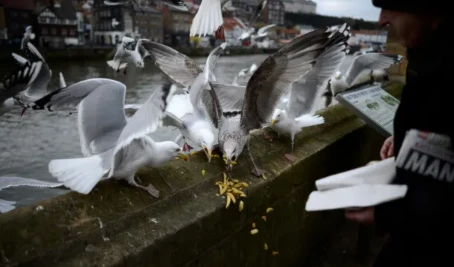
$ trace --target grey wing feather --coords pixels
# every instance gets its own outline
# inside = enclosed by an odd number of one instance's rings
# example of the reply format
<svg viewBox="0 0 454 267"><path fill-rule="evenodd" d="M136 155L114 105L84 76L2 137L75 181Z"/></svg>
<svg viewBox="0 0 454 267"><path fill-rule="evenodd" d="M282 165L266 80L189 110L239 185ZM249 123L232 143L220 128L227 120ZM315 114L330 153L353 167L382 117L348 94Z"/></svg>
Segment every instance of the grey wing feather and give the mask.
<svg viewBox="0 0 454 267"><path fill-rule="evenodd" d="M41 70L43 62L39 61L37 62L32 62L31 65L27 64L15 70L6 77L3 81L3 90L0 90L0 103L4 102L7 98L15 97L19 94L26 90L37 78L38 74Z"/></svg>
<svg viewBox="0 0 454 267"><path fill-rule="evenodd" d="M149 41L145 41L147 42L142 42L142 46L150 53L150 57L154 60L157 67L158 67L176 83L183 87L187 87L191 86L193 82L198 75L203 72L197 63L188 57L180 53L172 48L165 45Z"/></svg>
<svg viewBox="0 0 454 267"><path fill-rule="evenodd" d="M314 65L318 57L327 49L334 45L341 43L345 44L349 36L349 31L345 25L338 31L334 32L324 29L315 30L295 39L283 47L276 53L266 59L252 76L248 82L242 110L241 125L246 132L260 128L264 125L268 124L271 117L277 104L283 95L288 92L290 85L304 76Z"/></svg>
<svg viewBox="0 0 454 267"><path fill-rule="evenodd" d="M386 54L378 53L366 53L355 57L349 68L346 73L346 80L348 85L352 85L361 72L367 69L384 69L388 68L392 65L396 64L402 61L403 57L399 55Z"/></svg>
<svg viewBox="0 0 454 267"><path fill-rule="evenodd" d="M335 73L342 61L346 56L346 51L345 53L346 46L341 43L332 47L327 50L317 58L317 62L311 70L300 80L294 83L293 82L288 104L286 108L288 114L290 118L296 118L307 113L314 112L316 100L320 99L328 79Z"/></svg>
<svg viewBox="0 0 454 267"><path fill-rule="evenodd" d="M21 56L15 53L12 53L13 58L15 59L20 66L23 66L29 62L28 60Z"/></svg>
<svg viewBox="0 0 454 267"><path fill-rule="evenodd" d="M157 130L158 127L162 124L162 120L165 115L165 111L175 90L172 86L172 84L165 84L162 88L155 91L135 114L130 118L120 135L116 144L113 154L113 162L109 175L110 176L114 173L116 168L115 161L118 152L132 143L139 139L144 139L149 134Z"/></svg>
<svg viewBox="0 0 454 267"><path fill-rule="evenodd" d="M124 111L124 105L126 86L123 84L114 80L97 78L99 79L88 79L57 90L34 102L33 109L66 110L73 110L78 107L78 127L81 149L84 156L88 156L102 152L115 146L118 137L121 131L126 124L126 119Z"/></svg>
<svg viewBox="0 0 454 267"><path fill-rule="evenodd" d="M171 126L181 129L185 128L185 124L184 124L183 120L182 120L171 113L166 111L162 122L163 126Z"/></svg>
<svg viewBox="0 0 454 267"><path fill-rule="evenodd" d="M5 213L10 211L14 209L15 209L14 203L15 204L17 203L14 201L9 201L1 199L0 200L0 213Z"/></svg>
<svg viewBox="0 0 454 267"><path fill-rule="evenodd" d="M236 86L228 84L223 84L211 82L211 87L215 92L222 110L224 112L241 110L243 104L246 87L244 86Z"/></svg>
<svg viewBox="0 0 454 267"><path fill-rule="evenodd" d="M45 95L46 94L48 85L51 79L51 71L47 63L43 62L41 69L33 83L31 85L24 93L31 100L35 100Z"/></svg>
<svg viewBox="0 0 454 267"><path fill-rule="evenodd" d="M147 39L139 39L137 42L136 47L137 45L137 49L142 58L145 58L151 55L150 54L142 45L144 41L150 41Z"/></svg>
<svg viewBox="0 0 454 267"><path fill-rule="evenodd" d="M13 176L4 176L0 177L0 190L11 187L25 186L34 187L44 187L49 188L58 187L63 185L62 183L58 183L48 182L30 178L17 177Z"/></svg>

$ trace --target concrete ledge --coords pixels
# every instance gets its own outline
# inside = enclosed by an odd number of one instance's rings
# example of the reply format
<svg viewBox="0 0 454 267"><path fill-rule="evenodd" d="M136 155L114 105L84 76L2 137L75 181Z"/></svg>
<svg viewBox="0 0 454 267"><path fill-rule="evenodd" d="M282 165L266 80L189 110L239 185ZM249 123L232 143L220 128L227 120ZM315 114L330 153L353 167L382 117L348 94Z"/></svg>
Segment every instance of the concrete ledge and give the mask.
<svg viewBox="0 0 454 267"><path fill-rule="evenodd" d="M264 138L261 131L254 135L251 145L258 164L272 174L265 180L250 175L246 152L242 155L234 168L232 177L249 183L244 210L240 213L236 204L225 210L225 199L217 196L218 190L214 183L222 179L223 164L222 159L216 159L209 165L202 154L192 156L189 162L173 162L161 168L153 170L144 169L139 172L143 185L152 182L161 190L161 199L155 199L121 181L108 180L101 182L88 196L73 192L26 207L19 208L9 213L0 215L0 266L221 266L293 266L304 263L310 255L316 253L320 243L331 235L343 219L343 211L305 213L304 208L307 197L314 188L314 181L322 177L359 166L378 158L378 151L384 139L354 115L338 104L320 112L325 118L326 124L309 128L297 136L294 154L296 158L292 165L284 156L290 149L289 137L283 136L270 142ZM393 83L387 90L399 98L401 85ZM274 211L268 214L266 223L260 218L268 207L273 207ZM260 232L256 235L250 235L251 225L255 221ZM273 250L279 251L279 256L270 255ZM264 241L268 244L269 251L263 249ZM205 176L200 175L203 168L206 172ZM39 204L44 209L35 209Z"/></svg>

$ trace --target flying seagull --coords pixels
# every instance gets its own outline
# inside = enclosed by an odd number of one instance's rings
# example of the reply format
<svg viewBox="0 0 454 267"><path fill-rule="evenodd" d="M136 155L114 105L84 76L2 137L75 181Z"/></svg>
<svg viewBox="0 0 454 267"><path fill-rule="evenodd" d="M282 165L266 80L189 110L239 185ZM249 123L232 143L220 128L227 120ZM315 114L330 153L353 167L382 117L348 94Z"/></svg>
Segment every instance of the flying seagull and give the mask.
<svg viewBox="0 0 454 267"><path fill-rule="evenodd" d="M219 123L219 145L227 161L227 165L230 169L232 161L236 161L242 152L245 145L249 145L249 135L251 131L259 129L269 124L273 112L280 99L288 90L292 83L302 78L317 62L320 55L334 46L341 44L345 44L349 37L349 31L345 23L340 29L335 31L327 29L318 29L297 38L284 46L275 53L267 58L259 67L249 80L245 91L243 104L241 108L236 110L225 110L219 97L217 97L218 91L214 88L213 93L214 99L218 108L218 113L221 114ZM248 148L254 168L253 173L258 176L263 173L257 168Z"/></svg>
<svg viewBox="0 0 454 267"><path fill-rule="evenodd" d="M314 114L316 110L316 102L321 96L328 80L338 68L343 59L346 57L346 45L342 42L328 49L317 58L317 62L310 71L306 73L302 79L292 84L292 88L286 105L275 110L271 123L271 128L280 134L290 134L291 140L291 147L293 152L295 134L301 132L303 127L307 127L324 123L323 117Z"/></svg>
<svg viewBox="0 0 454 267"><path fill-rule="evenodd" d="M350 87L356 84L358 79L363 72L368 70L387 69L392 65L401 63L404 58L400 55L393 54L373 53L368 53L356 56L353 61L350 65L347 71L344 76L339 70L335 73L334 77L331 78L330 83L331 90L334 96L341 92L345 91Z"/></svg>
<svg viewBox="0 0 454 267"><path fill-rule="evenodd" d="M0 85L0 116L8 112L13 109L16 103L21 103L19 99L20 96L24 95L24 91L28 90L37 78L41 70L42 66L42 62L28 62L13 71L6 77L5 77Z"/></svg>
<svg viewBox="0 0 454 267"><path fill-rule="evenodd" d="M215 34L215 36L224 41L225 37L223 33L223 20L222 13L221 0L202 0L202 1L195 16L191 25L190 32L190 36L202 36L211 35Z"/></svg>
<svg viewBox="0 0 454 267"><path fill-rule="evenodd" d="M148 55L147 51L141 46L144 41L149 41L146 39L139 39L136 43L135 50L130 50L126 48L135 42L134 39L124 36L122 42L118 47L113 59L114 60L107 61L107 64L112 68L118 72L122 69L124 69L124 74L126 74L126 69L128 62L139 68L144 68L144 60Z"/></svg>

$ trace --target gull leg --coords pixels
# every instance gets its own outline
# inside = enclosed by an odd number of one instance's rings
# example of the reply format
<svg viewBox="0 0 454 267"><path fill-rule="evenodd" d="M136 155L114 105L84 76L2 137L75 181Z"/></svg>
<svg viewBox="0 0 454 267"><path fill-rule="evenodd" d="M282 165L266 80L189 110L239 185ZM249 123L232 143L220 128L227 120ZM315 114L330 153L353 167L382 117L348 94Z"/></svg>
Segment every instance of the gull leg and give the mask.
<svg viewBox="0 0 454 267"><path fill-rule="evenodd" d="M251 160L253 166L253 170L250 172L253 173L255 176L260 177L264 172L260 169L258 168L254 161L253 157L251 153L250 146L250 141L247 141L247 147L249 156Z"/></svg>
<svg viewBox="0 0 454 267"><path fill-rule="evenodd" d="M151 184L150 183L147 187L137 184L135 180L136 176L133 175L129 177L128 176L127 180L129 184L133 186L143 190L150 194L152 196L156 198L159 198L159 190L158 190ZM137 178L140 180L138 177Z"/></svg>
<svg viewBox="0 0 454 267"><path fill-rule="evenodd" d="M285 154L285 156L289 161L293 162L295 159L294 154L293 156L294 146L294 142L295 136L292 132L291 137L291 153L287 154Z"/></svg>

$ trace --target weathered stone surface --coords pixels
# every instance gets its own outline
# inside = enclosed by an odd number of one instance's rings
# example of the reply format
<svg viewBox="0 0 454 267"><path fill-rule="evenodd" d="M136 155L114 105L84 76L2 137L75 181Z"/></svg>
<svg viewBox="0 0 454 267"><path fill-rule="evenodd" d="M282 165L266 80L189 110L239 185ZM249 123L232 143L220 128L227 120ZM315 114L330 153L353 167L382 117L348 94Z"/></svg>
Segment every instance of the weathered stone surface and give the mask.
<svg viewBox="0 0 454 267"><path fill-rule="evenodd" d="M232 204L229 209L225 209L225 199L215 195L219 192L215 182L221 180L224 167L222 159L218 158L208 163L203 153L191 157L189 162L175 161L155 170L144 169L139 172L143 185L152 182L161 192L161 199L155 199L121 181L110 180L102 181L88 196L72 192L59 197L40 202L33 206L19 208L9 213L0 215L0 266L220 266L295 266L305 261L310 254L316 253L320 243L334 231L343 218L341 211L307 213L304 209L308 195L314 188L314 181L325 176L366 164L370 160L378 160L378 151L384 139L351 113L338 104L320 112L325 118L325 124L308 128L296 137L293 164L283 155L290 152L290 140L288 136L277 137L271 142L265 139L261 131L254 134L251 146L257 164L268 172L267 180L251 176L246 151L240 156L238 165L233 168L232 177L249 183L244 209L240 214L237 204ZM394 85L388 88L393 95L399 96L400 85ZM255 221L260 232L256 235L250 235L251 225ZM260 219L268 207L273 207L274 211L267 215L267 222ZM262 246L267 242L269 250L265 251ZM279 255L271 256L273 250L279 251ZM206 172L205 176L200 175L203 168ZM35 210L39 204L44 210Z"/></svg>

